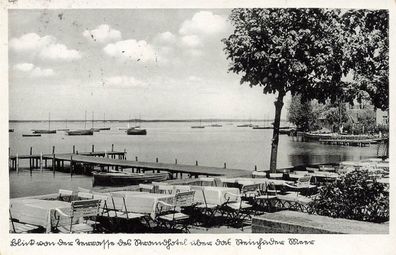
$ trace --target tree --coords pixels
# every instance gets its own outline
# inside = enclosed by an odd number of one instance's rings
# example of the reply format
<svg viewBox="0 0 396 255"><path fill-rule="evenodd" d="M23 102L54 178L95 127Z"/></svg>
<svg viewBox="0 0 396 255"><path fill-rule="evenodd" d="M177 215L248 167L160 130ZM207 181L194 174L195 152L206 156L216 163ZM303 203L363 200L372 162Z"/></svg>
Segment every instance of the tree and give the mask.
<svg viewBox="0 0 396 255"><path fill-rule="evenodd" d="M270 164L270 171L276 171L276 164L279 136L280 119L284 96L289 92L293 96L299 94L303 101L314 99L324 103L329 98L333 101L342 93L345 85L341 80L342 75L343 41L340 37L341 33L340 12L336 10L314 9L233 9L229 18L234 27L234 32L227 38L223 40L227 57L231 63L229 70L242 75L240 83L247 83L251 86L262 86L264 94L278 94L275 103L275 114Z"/></svg>
<svg viewBox="0 0 396 255"><path fill-rule="evenodd" d="M301 102L301 96L297 95L298 96L293 96L289 105L288 112L288 121L296 125L298 131L311 131L316 129L318 125L318 121L320 110L324 107L318 107L320 106L311 101L307 102Z"/></svg>
<svg viewBox="0 0 396 255"><path fill-rule="evenodd" d="M360 99L359 91L363 91L368 93L374 106L383 110L388 110L389 106L389 15L387 10L350 10L343 15L341 21L344 28L344 36L345 40L344 47L344 55L343 68L345 76L351 70L353 70L354 80L353 86L357 95L357 99Z"/></svg>

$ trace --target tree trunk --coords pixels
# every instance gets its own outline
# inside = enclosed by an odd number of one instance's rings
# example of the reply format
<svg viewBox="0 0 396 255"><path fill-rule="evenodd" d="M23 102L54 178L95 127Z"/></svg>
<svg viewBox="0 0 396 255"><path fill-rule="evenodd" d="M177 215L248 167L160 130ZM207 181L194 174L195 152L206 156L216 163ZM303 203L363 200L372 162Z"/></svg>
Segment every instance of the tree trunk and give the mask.
<svg viewBox="0 0 396 255"><path fill-rule="evenodd" d="M271 150L270 165L270 172L276 172L277 164L277 156L279 137L279 131L280 125L281 111L284 104L283 101L284 93L279 92L278 99L274 102L275 106L275 117L273 127L273 134Z"/></svg>

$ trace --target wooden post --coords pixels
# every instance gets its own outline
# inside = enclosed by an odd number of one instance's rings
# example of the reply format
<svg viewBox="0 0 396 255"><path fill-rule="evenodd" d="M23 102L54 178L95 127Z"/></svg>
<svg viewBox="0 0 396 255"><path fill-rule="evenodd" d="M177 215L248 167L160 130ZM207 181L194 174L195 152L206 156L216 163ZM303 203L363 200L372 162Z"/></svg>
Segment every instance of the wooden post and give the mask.
<svg viewBox="0 0 396 255"><path fill-rule="evenodd" d="M257 171L257 165L254 165L254 171Z"/></svg>
<svg viewBox="0 0 396 255"><path fill-rule="evenodd" d="M156 161L157 164L159 161L157 156Z"/></svg>
<svg viewBox="0 0 396 255"><path fill-rule="evenodd" d="M16 168L16 172L19 173L19 161L18 152L16 155L16 164L15 162Z"/></svg>
<svg viewBox="0 0 396 255"><path fill-rule="evenodd" d="M136 155L135 157L135 161L137 162L138 161L138 157Z"/></svg>
<svg viewBox="0 0 396 255"><path fill-rule="evenodd" d="M44 163L46 165L44 165L46 169L47 167L47 159L44 159Z"/></svg>
<svg viewBox="0 0 396 255"><path fill-rule="evenodd" d="M71 154L70 159L70 174L72 177L73 173L73 157Z"/></svg>
<svg viewBox="0 0 396 255"><path fill-rule="evenodd" d="M195 165L198 166L198 161L197 162L196 160Z"/></svg>
<svg viewBox="0 0 396 255"><path fill-rule="evenodd" d="M31 156L30 158L29 156L29 169L31 173L32 169L32 166L33 162L31 161L33 161ZM30 154L28 155L32 156L32 147L30 147Z"/></svg>
<svg viewBox="0 0 396 255"><path fill-rule="evenodd" d="M175 164L177 164L178 163L176 158L175 160Z"/></svg>
<svg viewBox="0 0 396 255"><path fill-rule="evenodd" d="M43 171L42 162L43 158L43 154L41 151L40 156L40 169L41 173Z"/></svg>
<svg viewBox="0 0 396 255"><path fill-rule="evenodd" d="M114 149L114 144L112 144L111 146L111 150L113 153Z"/></svg>
<svg viewBox="0 0 396 255"><path fill-rule="evenodd" d="M53 173L55 176L55 163L56 165L55 160L56 162L55 158L55 154L53 154L52 163Z"/></svg>
<svg viewBox="0 0 396 255"><path fill-rule="evenodd" d="M73 145L73 154L75 154L75 145Z"/></svg>
<svg viewBox="0 0 396 255"><path fill-rule="evenodd" d="M55 154L55 146L53 146L52 149L52 154Z"/></svg>
<svg viewBox="0 0 396 255"><path fill-rule="evenodd" d="M126 160L127 160L126 156L127 152L125 147L124 149L123 159Z"/></svg>
<svg viewBox="0 0 396 255"><path fill-rule="evenodd" d="M92 145L92 152L96 151L95 150L94 146L95 147L96 146Z"/></svg>
<svg viewBox="0 0 396 255"><path fill-rule="evenodd" d="M226 169L226 162L224 162L224 169Z"/></svg>
<svg viewBox="0 0 396 255"><path fill-rule="evenodd" d="M104 157L105 157L109 156L107 154L107 150L105 148Z"/></svg>

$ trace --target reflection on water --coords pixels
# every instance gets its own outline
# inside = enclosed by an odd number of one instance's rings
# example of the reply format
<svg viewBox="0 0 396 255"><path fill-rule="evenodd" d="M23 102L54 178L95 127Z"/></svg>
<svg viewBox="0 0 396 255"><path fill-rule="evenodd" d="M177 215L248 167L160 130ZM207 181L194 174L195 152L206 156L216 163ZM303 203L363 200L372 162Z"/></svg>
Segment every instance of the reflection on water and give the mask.
<svg viewBox="0 0 396 255"><path fill-rule="evenodd" d="M106 123L112 130L96 133L92 136L67 136L61 131L53 135L42 135L42 137L21 137L25 133L29 133L31 129L46 128L47 123L9 123L15 132L9 133L11 154L28 154L31 146L34 153L50 153L54 145L57 153L66 152L71 152L74 144L79 152L90 151L93 143L96 150L110 150L113 143L116 150L127 150L127 159L134 159L137 155L140 161L154 161L158 157L160 162L172 163L177 158L179 164L195 164L196 159L202 165L223 167L223 162L227 162L227 167L253 170L255 165L260 169L268 169L270 157L272 130L265 130L246 128L238 128L234 125L224 125L220 128L207 127L203 129L191 129L191 126L198 123L162 123L141 123L142 127L148 130L147 136L128 136L119 127L126 127L127 123ZM376 146L366 147L351 147L324 145L316 143L305 143L293 141L291 137L282 135L279 142L278 161L278 167L284 167L309 163L320 163L337 162L345 160L358 160L363 158L376 156ZM34 172L32 177L27 173L21 172L20 174L10 173L10 185L11 197L55 192L60 188L91 187L91 177L79 176L71 177L67 174L56 173L55 178L48 172L40 173ZM68 123L68 128L73 129L84 128L84 123ZM66 123L56 122L51 124L51 128L65 128ZM98 123L96 127L105 126ZM25 165L29 162L25 160Z"/></svg>

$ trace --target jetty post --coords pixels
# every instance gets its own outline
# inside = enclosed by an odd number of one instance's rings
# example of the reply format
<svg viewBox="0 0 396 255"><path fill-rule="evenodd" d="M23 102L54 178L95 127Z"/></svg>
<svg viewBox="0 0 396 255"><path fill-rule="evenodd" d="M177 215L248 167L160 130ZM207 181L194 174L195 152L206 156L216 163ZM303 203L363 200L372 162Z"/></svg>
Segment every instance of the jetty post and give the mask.
<svg viewBox="0 0 396 255"><path fill-rule="evenodd" d="M75 145L73 145L73 151L72 149L74 155L75 153Z"/></svg>
<svg viewBox="0 0 396 255"><path fill-rule="evenodd" d="M175 164L177 165L178 161L177 162L177 157L175 160Z"/></svg>
<svg viewBox="0 0 396 255"><path fill-rule="evenodd" d="M53 152L52 165L53 175L55 175L55 155Z"/></svg>
<svg viewBox="0 0 396 255"><path fill-rule="evenodd" d="M71 155L70 158L70 174L72 178L73 172L73 155Z"/></svg>
<svg viewBox="0 0 396 255"><path fill-rule="evenodd" d="M95 146L93 144L92 146L92 152L96 151L95 150Z"/></svg>
<svg viewBox="0 0 396 255"><path fill-rule="evenodd" d="M111 150L113 153L114 149L114 144L112 144L111 146Z"/></svg>
<svg viewBox="0 0 396 255"><path fill-rule="evenodd" d="M196 159L195 165L198 166L198 161Z"/></svg>
<svg viewBox="0 0 396 255"><path fill-rule="evenodd" d="M127 160L126 156L127 152L125 147L124 149L123 159L126 160Z"/></svg>
<svg viewBox="0 0 396 255"><path fill-rule="evenodd" d="M224 162L224 169L228 168L227 167L226 162Z"/></svg>
<svg viewBox="0 0 396 255"><path fill-rule="evenodd" d="M16 155L16 160L15 158L16 164L15 162L16 172L19 173L19 161L18 152Z"/></svg>
<svg viewBox="0 0 396 255"><path fill-rule="evenodd" d="M43 154L41 151L40 156L40 171L43 172L42 159L43 161Z"/></svg>

